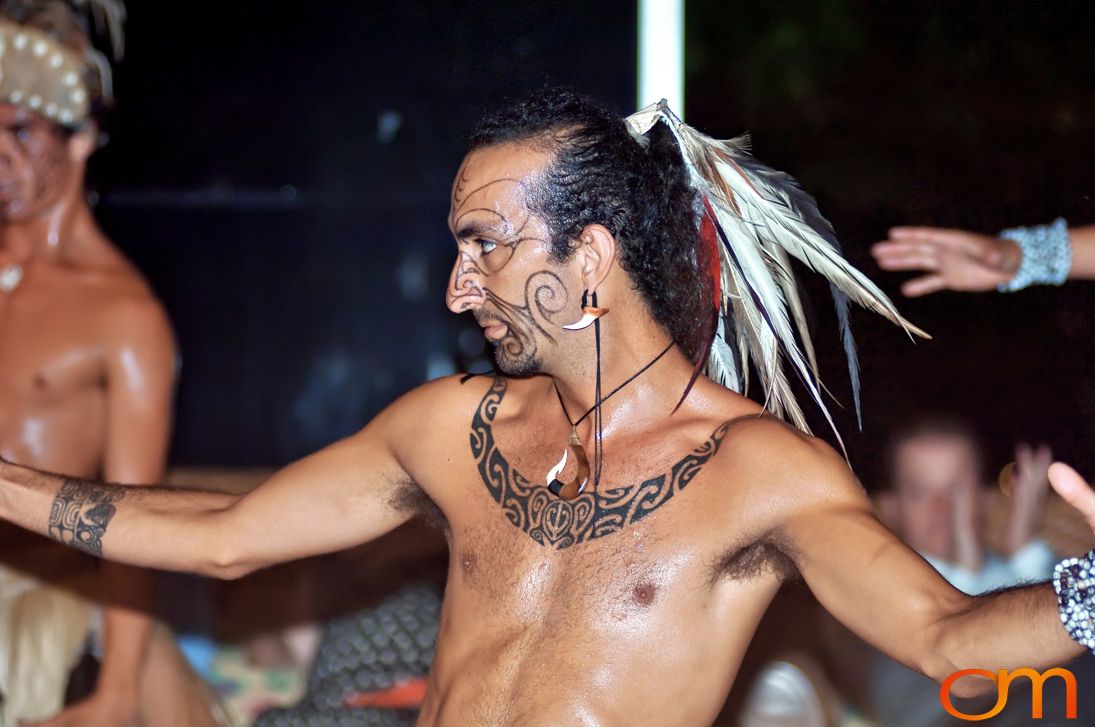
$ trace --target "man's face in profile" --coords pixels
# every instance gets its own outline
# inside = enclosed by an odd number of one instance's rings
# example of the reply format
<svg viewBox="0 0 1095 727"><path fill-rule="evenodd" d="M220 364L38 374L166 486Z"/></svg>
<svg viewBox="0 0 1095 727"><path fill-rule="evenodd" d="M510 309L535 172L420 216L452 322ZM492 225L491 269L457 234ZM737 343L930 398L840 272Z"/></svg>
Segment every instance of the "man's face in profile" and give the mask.
<svg viewBox="0 0 1095 727"><path fill-rule="evenodd" d="M446 294L447 306L455 312L471 311L495 347L497 368L508 375L528 375L541 371L544 354L557 342L564 320L556 320L572 293L563 282L564 267L550 258L550 232L544 220L530 211L528 198L537 183L536 176L549 155L527 144L507 143L477 149L466 156L453 184L449 224L457 244L457 255Z"/></svg>
<svg viewBox="0 0 1095 727"><path fill-rule="evenodd" d="M71 184L75 168L69 153L69 134L56 124L22 107L9 104L0 104L0 216L4 221L15 222L36 218L60 199Z"/></svg>

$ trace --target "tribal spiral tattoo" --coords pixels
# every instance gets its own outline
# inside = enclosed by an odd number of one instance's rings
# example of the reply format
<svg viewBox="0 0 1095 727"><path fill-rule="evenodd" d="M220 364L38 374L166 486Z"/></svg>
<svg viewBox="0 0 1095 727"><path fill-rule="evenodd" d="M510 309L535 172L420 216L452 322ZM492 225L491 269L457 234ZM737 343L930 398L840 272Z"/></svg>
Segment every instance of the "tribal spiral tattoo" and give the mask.
<svg viewBox="0 0 1095 727"><path fill-rule="evenodd" d="M512 466L497 447L493 432L493 423L507 387L506 379L498 377L480 402L471 424L470 444L478 470L492 498L501 505L507 519L541 545L563 549L575 544L614 533L643 518L664 504L691 482L708 460L716 454L731 422L722 423L703 444L674 464L668 473L646 480L638 485L608 487L596 492L588 491L569 501L562 500L551 494L545 486L533 484Z"/></svg>
<svg viewBox="0 0 1095 727"><path fill-rule="evenodd" d="M540 321L549 322L565 308L567 290L561 278L551 270L541 270L530 275L525 281L523 303L519 304L503 299L488 288L483 289L484 295L499 313L509 329L503 339L496 344L500 354L498 367L514 375L523 375L536 372L539 368L537 334L554 343L555 339Z"/></svg>
<svg viewBox="0 0 1095 727"><path fill-rule="evenodd" d="M66 480L52 502L48 527L48 536L62 543L96 556L102 556L102 539L109 523L116 513L115 503L122 499L126 493L125 488L99 485L71 480Z"/></svg>

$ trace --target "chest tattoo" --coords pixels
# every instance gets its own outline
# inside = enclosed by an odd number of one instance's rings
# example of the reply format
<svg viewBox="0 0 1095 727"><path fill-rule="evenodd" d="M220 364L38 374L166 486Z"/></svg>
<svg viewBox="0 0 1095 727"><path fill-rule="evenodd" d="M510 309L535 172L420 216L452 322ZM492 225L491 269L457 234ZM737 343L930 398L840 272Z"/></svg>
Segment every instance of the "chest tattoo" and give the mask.
<svg viewBox="0 0 1095 727"><path fill-rule="evenodd" d="M477 408L471 424L470 444L479 472L492 498L500 504L508 520L539 544L562 549L575 544L614 533L641 519L667 502L690 483L708 460L716 454L729 426L729 421L720 425L702 445L676 462L668 472L630 486L602 486L598 492L586 491L573 500L564 501L551 494L544 485L533 484L512 466L498 448L493 433L493 423L506 391L507 381L497 377Z"/></svg>

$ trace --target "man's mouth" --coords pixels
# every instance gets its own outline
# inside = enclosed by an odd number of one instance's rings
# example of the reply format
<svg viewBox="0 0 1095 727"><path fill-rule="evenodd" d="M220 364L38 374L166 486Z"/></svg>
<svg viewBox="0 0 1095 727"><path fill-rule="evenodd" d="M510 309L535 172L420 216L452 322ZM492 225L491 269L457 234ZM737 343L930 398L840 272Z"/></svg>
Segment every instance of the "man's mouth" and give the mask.
<svg viewBox="0 0 1095 727"><path fill-rule="evenodd" d="M506 334L507 326L503 323L495 321L481 322L480 325L484 327L484 336L490 340L499 340Z"/></svg>

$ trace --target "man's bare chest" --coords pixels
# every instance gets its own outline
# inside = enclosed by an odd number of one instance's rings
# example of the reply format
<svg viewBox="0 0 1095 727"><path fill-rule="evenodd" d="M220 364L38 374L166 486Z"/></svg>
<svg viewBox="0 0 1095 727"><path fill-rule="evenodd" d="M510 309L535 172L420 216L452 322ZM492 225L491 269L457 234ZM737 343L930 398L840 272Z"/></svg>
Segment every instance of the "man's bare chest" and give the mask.
<svg viewBox="0 0 1095 727"><path fill-rule="evenodd" d="M679 451L651 459L649 466L636 467L622 474L608 470L604 480L591 473L587 487L576 497L569 499L554 494L547 485L552 476L541 472L527 475L521 471L512 453L501 443L496 424L497 412L506 394L507 382L500 378L494 382L481 401L470 423L470 453L474 462L474 488L486 492L509 524L540 546L553 549L564 549L623 531L676 501L702 472L709 461L716 456L729 424L717 425L703 441L689 444ZM541 441L533 448L555 453ZM551 470L546 464L541 469Z"/></svg>
<svg viewBox="0 0 1095 727"><path fill-rule="evenodd" d="M65 295L49 296L39 293L16 298L20 291L0 299L0 395L9 406L17 403L46 406L64 402L75 395L102 388L105 355L97 313L94 306L80 305L79 300Z"/></svg>

